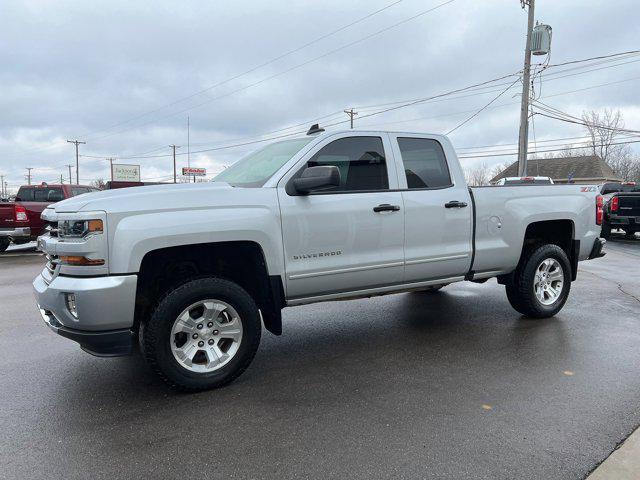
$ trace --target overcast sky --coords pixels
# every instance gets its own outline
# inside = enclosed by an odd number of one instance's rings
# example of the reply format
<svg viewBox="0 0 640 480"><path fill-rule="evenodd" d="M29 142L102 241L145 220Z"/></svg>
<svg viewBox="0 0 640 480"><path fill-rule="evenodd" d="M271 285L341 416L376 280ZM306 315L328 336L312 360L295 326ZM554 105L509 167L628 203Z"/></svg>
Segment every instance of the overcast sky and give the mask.
<svg viewBox="0 0 640 480"><path fill-rule="evenodd" d="M456 0L392 28L387 28L440 4L446 0L256 1L88 1L2 0L0 10L0 172L13 188L25 182L26 167L33 167L33 180L52 182L68 174L65 164L75 164L74 149L66 139L82 139L81 154L97 156L168 155L170 144L182 145L179 154L187 151L187 115L191 122L190 139L192 152L252 140L261 135L354 107L364 115L381 109L366 106L431 96L521 70L527 17L518 0ZM636 0L537 0L536 19L553 26L552 64L640 48L638 29L640 6ZM588 109L620 108L628 128L640 129L640 56L622 61L567 71L570 77L542 79L541 101L574 115ZM400 109L356 121L356 127L445 133L493 99L505 85L477 92ZM450 135L456 148L515 143L518 135L519 91L517 84L482 113ZM217 172L260 144L191 154L190 163ZM537 141L582 135L581 127L536 116L535 129ZM170 157L117 160L141 165L142 179L159 180L173 174ZM82 156L80 163L81 183L109 177L107 160ZM382 11L260 68L255 68L390 5ZM515 157L464 159L464 165L503 163ZM343 113L319 121L330 124L347 118ZM179 157L178 167L187 164L186 155ZM274 135L306 129L298 127Z"/></svg>

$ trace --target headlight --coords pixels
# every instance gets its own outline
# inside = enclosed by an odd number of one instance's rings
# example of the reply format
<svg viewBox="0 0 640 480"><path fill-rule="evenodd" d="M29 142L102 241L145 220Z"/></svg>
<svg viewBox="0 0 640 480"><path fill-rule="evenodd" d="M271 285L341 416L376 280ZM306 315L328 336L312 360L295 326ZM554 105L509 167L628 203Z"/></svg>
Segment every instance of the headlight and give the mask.
<svg viewBox="0 0 640 480"><path fill-rule="evenodd" d="M58 221L58 234L60 238L83 238L92 234L101 234L103 231L103 224L102 220L79 220L77 221L71 220Z"/></svg>

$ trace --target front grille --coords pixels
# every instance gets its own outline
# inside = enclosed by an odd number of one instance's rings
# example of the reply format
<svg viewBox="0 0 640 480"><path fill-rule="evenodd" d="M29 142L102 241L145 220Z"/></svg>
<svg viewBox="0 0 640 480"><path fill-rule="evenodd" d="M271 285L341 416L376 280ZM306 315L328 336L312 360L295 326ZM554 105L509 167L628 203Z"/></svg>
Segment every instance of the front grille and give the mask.
<svg viewBox="0 0 640 480"><path fill-rule="evenodd" d="M45 222L45 231L48 232L51 237L58 237L58 226L57 222L56 222L49 221Z"/></svg>
<svg viewBox="0 0 640 480"><path fill-rule="evenodd" d="M50 255L48 254L45 256L47 261L45 267L52 277L55 273L56 267L59 261L58 256L54 255Z"/></svg>

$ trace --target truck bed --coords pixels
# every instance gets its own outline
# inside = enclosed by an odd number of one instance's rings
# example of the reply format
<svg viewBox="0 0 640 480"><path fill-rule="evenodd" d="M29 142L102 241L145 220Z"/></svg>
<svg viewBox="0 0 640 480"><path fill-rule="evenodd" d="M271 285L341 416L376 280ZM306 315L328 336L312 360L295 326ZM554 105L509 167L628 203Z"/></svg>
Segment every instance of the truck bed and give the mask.
<svg viewBox="0 0 640 480"><path fill-rule="evenodd" d="M594 241L599 235L600 227L595 224L595 198L598 190L595 186L575 185L556 185L537 186L500 186L474 187L470 188L474 205L475 230L474 235L474 259L472 270L478 274L489 272L493 274L508 273L518 261L523 248L523 233L529 224L537 221L558 219L560 222L569 218L572 223L573 238L581 239L579 260L588 259Z"/></svg>

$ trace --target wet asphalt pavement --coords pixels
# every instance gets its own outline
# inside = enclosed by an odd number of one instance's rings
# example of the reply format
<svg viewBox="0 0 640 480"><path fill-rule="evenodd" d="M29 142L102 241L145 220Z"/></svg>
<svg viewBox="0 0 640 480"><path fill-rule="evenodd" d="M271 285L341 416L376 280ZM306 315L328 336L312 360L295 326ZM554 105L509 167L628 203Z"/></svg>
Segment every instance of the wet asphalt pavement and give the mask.
<svg viewBox="0 0 640 480"><path fill-rule="evenodd" d="M266 333L252 366L233 384L220 390L192 395L170 393L137 357L102 359L83 353L76 344L54 334L42 324L33 301L30 282L43 266L42 258L26 252L0 256L0 477L7 479L226 478L311 478L582 479L640 424L640 240L616 240L608 245L608 257L584 263L566 306L555 319L526 320L510 308L502 288L493 281L480 285L465 283L450 286L436 294L405 294L284 309L284 335L278 338Z"/></svg>

